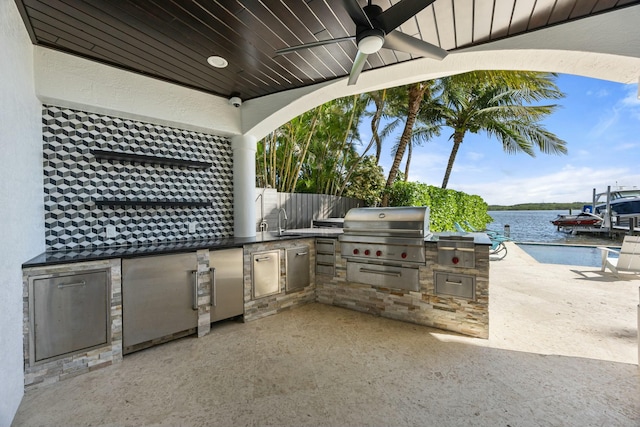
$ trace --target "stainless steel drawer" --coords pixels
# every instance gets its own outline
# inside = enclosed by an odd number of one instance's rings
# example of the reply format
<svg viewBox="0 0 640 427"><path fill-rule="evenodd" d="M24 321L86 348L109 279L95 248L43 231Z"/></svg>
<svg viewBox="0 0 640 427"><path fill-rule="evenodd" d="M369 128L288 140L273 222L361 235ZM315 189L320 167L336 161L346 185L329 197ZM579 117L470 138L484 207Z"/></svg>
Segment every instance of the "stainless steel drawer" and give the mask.
<svg viewBox="0 0 640 427"><path fill-rule="evenodd" d="M335 241L331 240L318 240L320 239L316 240L316 252L322 254L334 254L335 252Z"/></svg>
<svg viewBox="0 0 640 427"><path fill-rule="evenodd" d="M335 267L332 265L323 265L317 264L316 267L316 274L323 275L328 275L333 276L335 271Z"/></svg>
<svg viewBox="0 0 640 427"><path fill-rule="evenodd" d="M107 270L89 271L78 274L65 274L30 277L30 315L32 327L30 359L31 364L58 356L74 353L110 343L110 289Z"/></svg>
<svg viewBox="0 0 640 427"><path fill-rule="evenodd" d="M463 298L466 299L475 300L475 277L468 275L454 274L442 272L435 272L435 293L438 295L445 295Z"/></svg>
<svg viewBox="0 0 640 427"><path fill-rule="evenodd" d="M323 239L316 239L316 274L334 276L335 272L335 240Z"/></svg>
<svg viewBox="0 0 640 427"><path fill-rule="evenodd" d="M453 240L449 241L442 240L438 242L438 264L442 266L452 267L473 268L475 267L475 246L473 242Z"/></svg>
<svg viewBox="0 0 640 427"><path fill-rule="evenodd" d="M257 252L251 254L252 266L252 278L253 298L255 299L276 294L280 292L280 250L273 251Z"/></svg>
<svg viewBox="0 0 640 427"><path fill-rule="evenodd" d="M347 280L353 282L368 284L373 286L414 291L420 290L419 275L419 268L402 267L354 262L347 262Z"/></svg>
<svg viewBox="0 0 640 427"><path fill-rule="evenodd" d="M322 265L329 265L333 266L335 263L335 255L321 254L316 254L316 263Z"/></svg>

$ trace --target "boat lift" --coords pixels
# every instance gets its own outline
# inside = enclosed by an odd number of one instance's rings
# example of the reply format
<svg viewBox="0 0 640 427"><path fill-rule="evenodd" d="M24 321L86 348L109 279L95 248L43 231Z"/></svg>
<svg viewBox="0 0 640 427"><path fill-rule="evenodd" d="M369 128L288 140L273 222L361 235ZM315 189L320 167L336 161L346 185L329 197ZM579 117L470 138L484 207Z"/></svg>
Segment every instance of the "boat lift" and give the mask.
<svg viewBox="0 0 640 427"><path fill-rule="evenodd" d="M638 190L637 188L627 189L620 187L612 191L611 186L608 186L606 192L597 193L595 187L593 190L592 205L585 205L582 212L595 213L595 207L605 201L605 206L604 215L601 215L603 220L601 226L581 226L577 225L571 226L558 227L558 230L573 234L606 234L610 237L618 237L625 234L632 235L636 235L640 234L640 213L615 215L614 216L611 208L612 194L622 191L629 190Z"/></svg>

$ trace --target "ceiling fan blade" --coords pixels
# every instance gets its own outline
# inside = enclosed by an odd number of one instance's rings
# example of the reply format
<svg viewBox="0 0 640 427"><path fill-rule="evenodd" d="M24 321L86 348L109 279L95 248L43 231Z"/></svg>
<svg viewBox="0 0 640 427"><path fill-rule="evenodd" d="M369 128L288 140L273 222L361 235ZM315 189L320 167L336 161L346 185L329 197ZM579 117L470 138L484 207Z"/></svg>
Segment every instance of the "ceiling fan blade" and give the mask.
<svg viewBox="0 0 640 427"><path fill-rule="evenodd" d="M382 25L382 29L388 34L421 11L433 3L436 0L402 0L392 6L377 17L378 22Z"/></svg>
<svg viewBox="0 0 640 427"><path fill-rule="evenodd" d="M366 14L363 9L359 4L357 0L343 0L343 4L347 12L350 16L354 23L358 26L366 26L370 28L374 28L372 23L369 18Z"/></svg>
<svg viewBox="0 0 640 427"><path fill-rule="evenodd" d="M337 43L345 41L350 41L355 40L355 36L349 36L345 37L313 42L299 45L292 46L285 48L276 50L275 53L279 55L285 54L308 48L330 44Z"/></svg>
<svg viewBox="0 0 640 427"><path fill-rule="evenodd" d="M355 85L358 79L358 78L364 67L368 56L368 54L362 53L359 49L355 59L349 76L348 85Z"/></svg>
<svg viewBox="0 0 640 427"><path fill-rule="evenodd" d="M384 48L396 50L412 54L413 55L437 59L442 60L448 55L447 51L439 47L398 31L393 31L385 36L385 40L383 46Z"/></svg>

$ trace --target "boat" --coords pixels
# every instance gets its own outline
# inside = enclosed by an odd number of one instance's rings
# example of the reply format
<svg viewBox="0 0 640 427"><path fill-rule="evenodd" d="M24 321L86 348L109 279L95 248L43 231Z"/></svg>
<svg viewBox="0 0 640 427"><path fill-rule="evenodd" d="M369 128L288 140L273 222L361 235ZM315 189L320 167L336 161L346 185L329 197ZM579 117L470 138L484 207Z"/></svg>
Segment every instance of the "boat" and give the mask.
<svg viewBox="0 0 640 427"><path fill-rule="evenodd" d="M549 221L554 225L558 227L591 226L598 226L602 223L603 219L599 216L588 212L582 212L578 214L564 214L558 215L556 219Z"/></svg>
<svg viewBox="0 0 640 427"><path fill-rule="evenodd" d="M628 189L621 188L616 190L611 190L609 194L609 201L611 216L640 214L640 190L636 188ZM603 216L607 209L607 203L595 204L595 213ZM596 195L596 202L602 196L606 196L606 193L601 193Z"/></svg>

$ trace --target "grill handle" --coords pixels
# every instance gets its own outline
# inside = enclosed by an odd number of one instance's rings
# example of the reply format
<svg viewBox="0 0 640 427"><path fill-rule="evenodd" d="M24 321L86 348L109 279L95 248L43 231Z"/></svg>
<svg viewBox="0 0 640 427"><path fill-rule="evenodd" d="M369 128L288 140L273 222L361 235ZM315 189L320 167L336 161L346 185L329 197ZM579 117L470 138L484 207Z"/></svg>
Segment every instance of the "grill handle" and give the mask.
<svg viewBox="0 0 640 427"><path fill-rule="evenodd" d="M199 310L198 309L198 283L197 277L198 279L198 274L197 270L193 270L191 271L192 279L192 286L193 294L192 309L195 311Z"/></svg>
<svg viewBox="0 0 640 427"><path fill-rule="evenodd" d="M394 235L405 234L419 236L424 236L424 230L420 229L408 229L386 228L357 228L347 227L343 228L344 234L351 234L358 235L364 233L373 233L377 235L381 233L390 233Z"/></svg>
<svg viewBox="0 0 640 427"><path fill-rule="evenodd" d="M216 275L216 268L212 267L210 269L211 284L211 288L210 305L214 307L217 306L217 296Z"/></svg>
<svg viewBox="0 0 640 427"><path fill-rule="evenodd" d="M401 272L397 272L389 271L390 272L384 271L374 270L366 268L361 268L360 267L359 272L364 273L378 274L388 276L396 277L400 277L402 276Z"/></svg>
<svg viewBox="0 0 640 427"><path fill-rule="evenodd" d="M61 289L69 287L74 287L83 286L87 285L85 281L81 281L79 282L72 283L66 284L60 284L56 286L60 289Z"/></svg>

